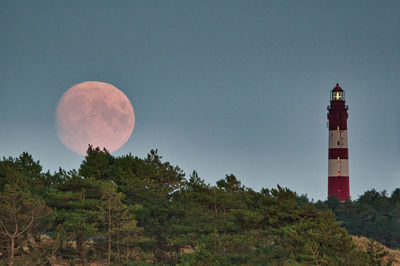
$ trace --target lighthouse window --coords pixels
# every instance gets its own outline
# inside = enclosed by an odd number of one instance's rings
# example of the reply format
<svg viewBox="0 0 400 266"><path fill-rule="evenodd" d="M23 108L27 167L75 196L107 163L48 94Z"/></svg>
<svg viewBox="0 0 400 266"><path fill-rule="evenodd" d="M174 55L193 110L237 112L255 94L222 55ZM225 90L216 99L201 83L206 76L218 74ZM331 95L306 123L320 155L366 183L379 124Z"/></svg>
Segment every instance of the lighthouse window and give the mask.
<svg viewBox="0 0 400 266"><path fill-rule="evenodd" d="M341 174L339 170L337 173L337 176L341 176Z"/></svg>
<svg viewBox="0 0 400 266"><path fill-rule="evenodd" d="M340 145L340 141L337 141L337 145L339 146Z"/></svg>
<svg viewBox="0 0 400 266"><path fill-rule="evenodd" d="M333 95L333 99L336 100L341 100L342 99L342 95L341 92L334 92Z"/></svg>
<svg viewBox="0 0 400 266"><path fill-rule="evenodd" d="M337 130L339 131L340 130L340 126L337 126Z"/></svg>
<svg viewBox="0 0 400 266"><path fill-rule="evenodd" d="M337 160L340 160L340 157L338 155Z"/></svg>
<svg viewBox="0 0 400 266"><path fill-rule="evenodd" d="M344 91L332 91L330 95L331 101L340 101L344 100L345 96L344 98L345 94Z"/></svg>

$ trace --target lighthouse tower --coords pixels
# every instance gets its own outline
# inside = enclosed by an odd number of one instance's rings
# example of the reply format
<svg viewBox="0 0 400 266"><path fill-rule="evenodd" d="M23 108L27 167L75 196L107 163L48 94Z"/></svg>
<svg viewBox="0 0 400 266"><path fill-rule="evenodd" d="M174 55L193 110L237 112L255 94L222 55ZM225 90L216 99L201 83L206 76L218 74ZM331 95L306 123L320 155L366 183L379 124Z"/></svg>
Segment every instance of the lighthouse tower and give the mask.
<svg viewBox="0 0 400 266"><path fill-rule="evenodd" d="M336 195L340 201L344 201L348 198L350 198L349 185L348 149L347 124L348 112L347 114L348 107L345 103L345 94L342 88L337 83L336 86L331 92L330 97L330 104L328 107L328 116L327 114L329 129L329 152L328 175L328 196Z"/></svg>

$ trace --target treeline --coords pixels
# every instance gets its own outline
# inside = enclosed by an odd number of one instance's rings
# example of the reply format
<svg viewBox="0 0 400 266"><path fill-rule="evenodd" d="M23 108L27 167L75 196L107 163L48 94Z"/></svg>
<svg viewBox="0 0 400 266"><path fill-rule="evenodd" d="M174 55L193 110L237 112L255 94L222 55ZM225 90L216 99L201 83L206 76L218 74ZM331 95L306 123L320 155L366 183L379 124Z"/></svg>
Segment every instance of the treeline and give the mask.
<svg viewBox="0 0 400 266"><path fill-rule="evenodd" d="M342 226L346 228L349 233L355 235L368 237L382 243L386 246L395 249L400 249L400 188L396 188L389 197L386 191L378 192L375 190L367 191L356 200L354 201L349 200L341 204L335 197L329 197L327 201L323 202L319 201L314 206L321 210L326 210L328 209L334 212L336 219L342 222Z"/></svg>
<svg viewBox="0 0 400 266"><path fill-rule="evenodd" d="M144 265L148 264L171 265L227 265L231 264L262 265L381 265L385 253L379 245L372 243L366 253L357 249L349 234L336 220L329 208L337 212L342 206L331 207L331 201L317 203L317 207L306 198L279 186L275 189L263 189L259 192L243 186L232 174L217 182L215 186L207 184L194 171L187 179L181 169L166 162L153 149L144 159L129 155L114 157L106 151L89 146L86 156L79 169L67 172L61 168L55 173L43 172L40 163L34 160L30 154L24 153L17 158L4 158L0 163L0 264L23 265L81 264L86 265L91 262L104 265Z"/></svg>

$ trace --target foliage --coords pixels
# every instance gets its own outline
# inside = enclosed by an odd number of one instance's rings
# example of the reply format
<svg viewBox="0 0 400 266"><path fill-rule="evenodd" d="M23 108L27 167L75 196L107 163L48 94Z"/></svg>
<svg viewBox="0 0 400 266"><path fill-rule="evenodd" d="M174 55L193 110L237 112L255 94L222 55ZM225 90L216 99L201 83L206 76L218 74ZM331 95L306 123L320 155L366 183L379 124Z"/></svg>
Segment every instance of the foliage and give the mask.
<svg viewBox="0 0 400 266"><path fill-rule="evenodd" d="M392 218L383 219L382 215L389 211L389 206L398 208L399 191L395 191L390 199L383 193L368 193L355 202L349 201L343 204L333 197L324 202L310 203L305 195L300 196L285 188L262 189L258 192L246 187L232 174L216 182L215 186L208 184L194 171L187 180L181 168L163 161L157 150L151 150L145 159L129 155L114 157L108 151L89 146L86 156L79 169L66 172L62 169L53 174L43 173L39 162L35 162L27 152L16 158L4 158L0 163L0 183L2 206L1 221L7 229L15 227L12 220L5 219L13 209L18 218L20 230L24 231L17 242L28 247L17 252L15 259L19 264L36 265L52 263L63 263L87 265L92 262L100 264L117 265L157 264L162 265L227 265L231 264L252 265L381 265L386 252L374 243L365 251L358 250L347 231L335 220L335 216L342 221L345 227L355 231L361 222L369 234L378 226L398 226L393 219L397 219L396 213ZM35 222L30 227L28 216L35 213ZM10 262L8 255L0 257L0 263ZM395 240L396 234L385 234L385 238ZM7 244L0 252L7 255ZM9 241L2 235L3 244ZM37 214L48 214L51 209L51 215L42 216ZM370 217L376 217L375 221L369 221ZM33 237L34 241L30 241L28 235ZM358 218L349 219L351 215Z"/></svg>
<svg viewBox="0 0 400 266"><path fill-rule="evenodd" d="M44 227L41 227L44 216L48 214L50 210L48 209L43 201L33 196L28 192L23 190L15 184L6 184L0 194L0 242L7 255L9 265L13 265L15 262L15 255L20 254L23 247L29 245L29 241L33 236L37 236Z"/></svg>
<svg viewBox="0 0 400 266"><path fill-rule="evenodd" d="M370 265L376 266L380 266L383 265L382 262L383 257L384 257L389 253L383 249L385 248L383 247L378 243L373 241L368 242L367 253Z"/></svg>
<svg viewBox="0 0 400 266"><path fill-rule="evenodd" d="M356 200L354 201L348 200L341 204L336 198L330 198L324 202L318 202L314 205L320 209L329 209L333 211L337 219L342 222L342 226L350 233L354 235L362 235L373 239L391 248L400 248L400 189L395 189L389 198L386 191L378 192L374 190L367 191Z"/></svg>

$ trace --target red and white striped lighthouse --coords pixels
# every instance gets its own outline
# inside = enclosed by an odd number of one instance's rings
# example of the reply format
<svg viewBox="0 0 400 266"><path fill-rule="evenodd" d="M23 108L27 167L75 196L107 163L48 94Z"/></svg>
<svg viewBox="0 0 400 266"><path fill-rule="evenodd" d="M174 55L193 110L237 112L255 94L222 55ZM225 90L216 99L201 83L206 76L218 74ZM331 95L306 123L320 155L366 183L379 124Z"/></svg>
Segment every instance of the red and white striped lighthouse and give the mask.
<svg viewBox="0 0 400 266"><path fill-rule="evenodd" d="M348 149L347 123L348 113L347 114L348 107L345 103L345 94L342 88L337 83L336 86L331 92L330 99L330 106L328 106L328 110L329 144L328 182L328 197L335 194L342 202L349 198L350 198L349 185Z"/></svg>

